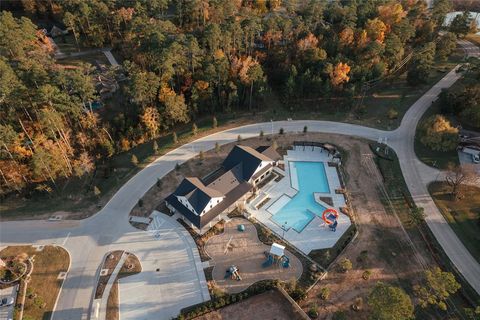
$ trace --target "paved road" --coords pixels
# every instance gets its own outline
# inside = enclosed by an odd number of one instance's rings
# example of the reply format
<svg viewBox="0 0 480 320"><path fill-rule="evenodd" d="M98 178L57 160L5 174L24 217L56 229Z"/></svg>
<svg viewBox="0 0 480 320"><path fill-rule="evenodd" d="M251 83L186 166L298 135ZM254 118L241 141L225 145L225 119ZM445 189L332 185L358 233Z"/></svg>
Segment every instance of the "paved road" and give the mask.
<svg viewBox="0 0 480 320"><path fill-rule="evenodd" d="M281 127L287 132L302 132L304 125L308 126L309 131L341 134L360 137L376 141L380 138L387 138L388 143L396 152L400 159L402 170L409 189L417 205L424 207L427 215L427 222L438 241L459 271L478 293L480 293L480 267L456 236L435 206L426 188L427 184L437 176L439 172L421 163L414 154L413 141L416 125L425 111L438 96L442 88L450 87L460 76L454 70L448 74L416 102L412 106L406 114L399 128L393 131L385 131L349 124L324 121L282 121L271 123L261 123L235 128L214 134L184 145L157 159L127 182L96 215L81 221L31 221L3 222L0 226L0 245L25 243L46 244L55 244L64 246L71 254L72 264L59 299L54 319L88 319L91 299L100 262L105 254L110 250L123 249L138 254L141 262L151 268L156 264L149 262L149 250L155 255L178 251L184 264L194 271L185 281L197 283L200 287L195 298L200 301L206 299L204 291L205 279L203 273L199 270L200 262L197 249L190 237L184 236L190 241L183 241L186 250L179 250L178 242L174 241L161 247L152 246L151 234L134 229L127 221L129 212L143 195L154 185L156 181L174 169L176 163L181 163L197 155L200 150L208 150L214 148L216 142L223 144L236 141L238 134L245 138L255 136L262 130L267 134L272 132L277 133ZM164 216L165 221L172 226L168 234L175 232L180 239L185 230L169 217ZM167 293L172 288L168 286L151 286ZM164 278L175 277L175 268L171 268ZM175 299L176 305L169 310L182 307L182 299ZM174 292L157 295L163 299L176 295ZM147 309L143 317L152 317ZM156 314L162 311L155 308L150 310ZM476 50L468 50L473 54L477 54Z"/></svg>

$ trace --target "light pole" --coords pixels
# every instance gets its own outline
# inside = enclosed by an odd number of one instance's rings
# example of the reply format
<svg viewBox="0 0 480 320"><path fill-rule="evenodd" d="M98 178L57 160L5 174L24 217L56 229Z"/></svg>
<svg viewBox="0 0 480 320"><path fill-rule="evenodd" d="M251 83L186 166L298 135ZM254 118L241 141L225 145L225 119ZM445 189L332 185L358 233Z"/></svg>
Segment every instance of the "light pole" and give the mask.
<svg viewBox="0 0 480 320"><path fill-rule="evenodd" d="M282 227L282 239L284 239L284 235L287 223L287 221L285 221Z"/></svg>
<svg viewBox="0 0 480 320"><path fill-rule="evenodd" d="M273 123L273 119L269 120L271 121L271 135L273 136L274 129L273 125L274 127Z"/></svg>

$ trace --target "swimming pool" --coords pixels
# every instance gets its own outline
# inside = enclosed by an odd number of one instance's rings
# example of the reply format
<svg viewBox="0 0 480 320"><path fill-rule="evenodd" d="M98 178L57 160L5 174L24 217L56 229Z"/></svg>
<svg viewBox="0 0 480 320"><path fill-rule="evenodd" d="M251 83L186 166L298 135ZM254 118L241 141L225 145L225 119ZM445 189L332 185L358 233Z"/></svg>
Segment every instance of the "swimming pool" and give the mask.
<svg viewBox="0 0 480 320"><path fill-rule="evenodd" d="M323 193L329 193L330 191L324 165L322 162L310 162L296 161L294 162L289 162L290 172L296 171L298 186L298 190L297 194L274 214L271 219L277 224L286 230L292 228L298 232L301 232L309 222L313 219L315 215L321 216L323 212L326 208L315 201L314 196L314 192Z"/></svg>

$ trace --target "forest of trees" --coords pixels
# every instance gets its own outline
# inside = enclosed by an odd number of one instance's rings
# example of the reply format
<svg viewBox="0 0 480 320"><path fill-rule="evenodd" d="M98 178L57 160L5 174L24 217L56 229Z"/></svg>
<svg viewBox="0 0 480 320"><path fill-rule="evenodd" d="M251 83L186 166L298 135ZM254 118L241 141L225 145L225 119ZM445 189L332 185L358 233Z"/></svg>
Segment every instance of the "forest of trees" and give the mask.
<svg viewBox="0 0 480 320"><path fill-rule="evenodd" d="M172 131L177 125L216 114L256 110L267 104L264 100L266 92L274 92L285 105L292 106L292 102L308 98L342 97L342 104L350 108L365 82L383 77L396 69L410 53L414 53L407 80L413 85L424 82L436 55L448 56L456 39L454 34L444 34L440 46L435 40L446 15L452 8L450 0L436 0L430 11L423 0L349 0L342 1L290 0L21 0L9 11L0 12L0 193L4 194L30 186L49 191L58 179L83 175L94 170L97 163L133 146ZM87 106L98 99L91 73L93 68L87 64L72 68L58 64L38 27L32 21L47 20L67 29L78 47L111 47L124 61L120 72L126 75L118 94L123 99L115 117L104 118Z"/></svg>

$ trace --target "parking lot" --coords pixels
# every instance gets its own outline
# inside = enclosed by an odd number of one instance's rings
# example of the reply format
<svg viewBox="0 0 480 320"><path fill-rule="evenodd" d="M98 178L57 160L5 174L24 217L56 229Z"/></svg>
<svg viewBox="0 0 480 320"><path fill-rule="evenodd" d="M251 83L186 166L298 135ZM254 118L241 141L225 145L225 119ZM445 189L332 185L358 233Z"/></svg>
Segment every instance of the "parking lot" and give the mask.
<svg viewBox="0 0 480 320"><path fill-rule="evenodd" d="M0 289L0 300L4 298L13 297L15 301L17 290L17 286L13 286L4 289ZM14 303L13 305L6 307L0 307L0 319L3 320L9 319L13 319Z"/></svg>

